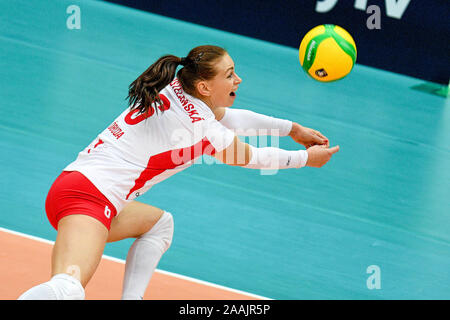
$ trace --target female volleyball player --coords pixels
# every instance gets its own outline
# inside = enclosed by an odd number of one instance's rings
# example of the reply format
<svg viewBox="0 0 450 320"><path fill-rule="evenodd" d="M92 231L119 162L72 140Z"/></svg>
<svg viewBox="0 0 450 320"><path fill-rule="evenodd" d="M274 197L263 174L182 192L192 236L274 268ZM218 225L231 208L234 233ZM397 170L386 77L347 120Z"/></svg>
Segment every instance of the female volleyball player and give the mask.
<svg viewBox="0 0 450 320"><path fill-rule="evenodd" d="M174 227L172 215L166 211L134 200L154 185L191 165L195 159L204 154L211 155L223 163L255 169L273 169L300 168L304 166L322 167L340 147L329 148L328 139L318 132L287 120L279 119L245 110L229 109L235 100L238 87L242 80L236 74L233 60L223 48L208 45L193 48L185 58L168 55L161 57L134 81L129 88L129 107L66 167L50 188L46 201L46 210L50 223L58 232L52 254L52 276L49 281L33 287L21 295L18 299L84 299L84 289L99 264L106 243L127 238L136 238L127 254L122 299L142 299L150 279L161 257L171 244ZM294 141L305 146L307 150L289 151L272 147L258 148L240 141L233 130L240 130L240 135L246 132L250 135L260 134L264 128L264 134L291 136ZM176 68L182 66L175 78Z"/></svg>

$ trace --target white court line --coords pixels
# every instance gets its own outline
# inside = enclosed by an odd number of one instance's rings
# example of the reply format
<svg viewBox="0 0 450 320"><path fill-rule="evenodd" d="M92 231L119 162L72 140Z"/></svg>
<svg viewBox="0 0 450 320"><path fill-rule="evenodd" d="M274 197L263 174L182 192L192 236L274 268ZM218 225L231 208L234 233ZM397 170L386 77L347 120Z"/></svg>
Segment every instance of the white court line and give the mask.
<svg viewBox="0 0 450 320"><path fill-rule="evenodd" d="M235 289L230 288L209 282L197 279L166 271L158 269L154 271L162 274L171 276L180 279L185 280L199 284L205 285L235 293L244 295L258 299L265 300L273 300L270 298L265 297L242 291ZM0 231L11 234L19 236L33 240L51 245L54 245L54 241L52 241L38 237L15 231L7 229L0 227ZM102 258L123 264L125 264L125 260L105 255L103 255Z"/></svg>

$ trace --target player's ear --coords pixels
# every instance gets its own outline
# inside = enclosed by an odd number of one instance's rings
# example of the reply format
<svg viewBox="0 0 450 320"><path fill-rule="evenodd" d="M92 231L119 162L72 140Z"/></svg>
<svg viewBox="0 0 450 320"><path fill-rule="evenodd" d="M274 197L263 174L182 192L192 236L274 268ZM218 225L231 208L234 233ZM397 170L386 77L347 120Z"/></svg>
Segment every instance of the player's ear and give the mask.
<svg viewBox="0 0 450 320"><path fill-rule="evenodd" d="M204 96L211 96L211 89L207 82L208 81L198 81L196 85L197 92L201 95Z"/></svg>

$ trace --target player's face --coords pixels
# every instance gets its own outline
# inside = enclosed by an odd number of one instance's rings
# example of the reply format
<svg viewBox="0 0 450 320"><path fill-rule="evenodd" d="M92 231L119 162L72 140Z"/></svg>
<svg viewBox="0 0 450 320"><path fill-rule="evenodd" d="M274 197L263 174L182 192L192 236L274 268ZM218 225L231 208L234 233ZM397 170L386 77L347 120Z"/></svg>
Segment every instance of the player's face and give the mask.
<svg viewBox="0 0 450 320"><path fill-rule="evenodd" d="M236 97L236 92L240 83L243 81L237 74L236 75L234 62L228 54L225 54L216 64L216 68L217 74L213 79L206 81L206 84L208 89L207 96L208 104L211 107L229 107L233 104Z"/></svg>

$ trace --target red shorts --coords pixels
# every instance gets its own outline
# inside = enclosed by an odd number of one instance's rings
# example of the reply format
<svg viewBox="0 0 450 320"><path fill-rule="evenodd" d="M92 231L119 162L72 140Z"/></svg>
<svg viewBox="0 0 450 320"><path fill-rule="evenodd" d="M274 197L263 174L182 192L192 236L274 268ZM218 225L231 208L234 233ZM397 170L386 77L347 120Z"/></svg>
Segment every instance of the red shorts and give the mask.
<svg viewBox="0 0 450 320"><path fill-rule="evenodd" d="M116 209L106 197L82 174L76 171L63 171L54 182L51 187L47 196L45 205L47 216L52 226L57 230L59 220L68 215L79 214L87 215L95 218L104 224L109 231L111 222L116 214Z"/></svg>

